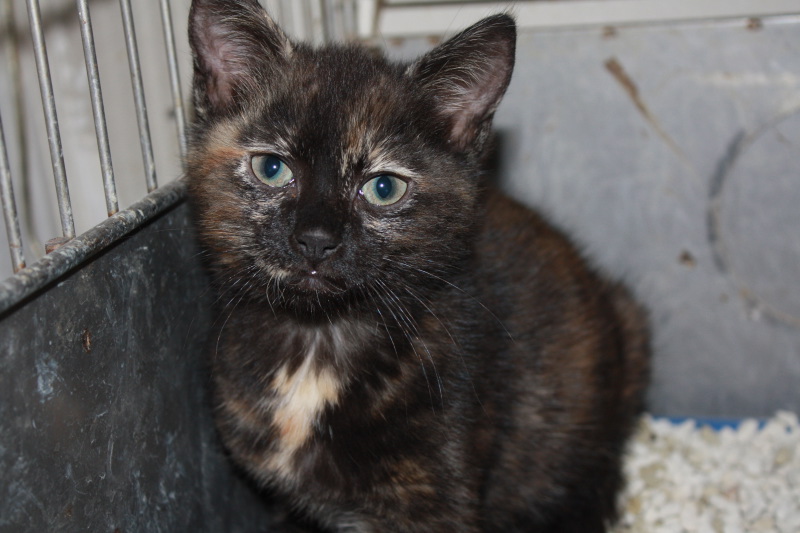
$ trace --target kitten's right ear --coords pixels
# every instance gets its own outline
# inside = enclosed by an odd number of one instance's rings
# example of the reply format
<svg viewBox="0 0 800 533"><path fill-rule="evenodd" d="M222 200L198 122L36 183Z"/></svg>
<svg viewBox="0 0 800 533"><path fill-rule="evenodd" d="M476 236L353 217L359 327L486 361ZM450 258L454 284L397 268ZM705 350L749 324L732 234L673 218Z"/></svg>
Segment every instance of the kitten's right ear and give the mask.
<svg viewBox="0 0 800 533"><path fill-rule="evenodd" d="M243 96L264 82L270 70L286 63L293 50L291 42L256 0L193 0L189 18L189 38L194 60L194 76L193 95L195 107L199 118L239 108Z"/></svg>

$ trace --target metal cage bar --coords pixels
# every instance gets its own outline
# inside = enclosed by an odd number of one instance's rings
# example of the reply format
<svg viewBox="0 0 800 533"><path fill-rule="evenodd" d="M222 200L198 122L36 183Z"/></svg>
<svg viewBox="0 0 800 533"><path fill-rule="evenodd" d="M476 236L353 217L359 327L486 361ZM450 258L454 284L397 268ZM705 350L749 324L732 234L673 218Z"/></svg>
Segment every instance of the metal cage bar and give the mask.
<svg viewBox="0 0 800 533"><path fill-rule="evenodd" d="M310 0L307 6L308 10L307 18L309 19L310 25L310 31L312 38L315 43L323 43L327 41L329 37L329 33L330 29L327 24L326 11L322 0Z"/></svg>
<svg viewBox="0 0 800 533"><path fill-rule="evenodd" d="M46 123L51 160L53 169L63 236L65 241L75 237L75 230L64 161L59 127L54 96L41 20L41 15L38 0L27 0L27 5L35 58L43 107Z"/></svg>
<svg viewBox="0 0 800 533"><path fill-rule="evenodd" d="M187 147L185 112L179 73L175 42L172 20L170 0L161 0L161 11L165 45L169 70L175 116L182 164L185 170L186 145Z"/></svg>
<svg viewBox="0 0 800 533"><path fill-rule="evenodd" d="M343 3L335 0L325 0L324 7L327 30L327 35L329 40L342 40L347 38L347 32L344 26L343 15Z"/></svg>
<svg viewBox="0 0 800 533"><path fill-rule="evenodd" d="M17 210L14 197L10 166L5 143L5 139L2 122L2 118L0 118L0 193L9 245L9 250L15 274L25 267L25 260L23 252L21 235Z"/></svg>
<svg viewBox="0 0 800 533"><path fill-rule="evenodd" d="M140 136L140 141L145 170L145 174L148 192L151 192L157 188L157 179L151 138L140 65L133 18L130 0L120 0L120 4L127 50L131 80L132 84Z"/></svg>
<svg viewBox="0 0 800 533"><path fill-rule="evenodd" d="M107 212L109 216L118 212L119 208L107 129L97 59L89 9L87 0L77 0L80 26L89 87L100 161Z"/></svg>
<svg viewBox="0 0 800 533"><path fill-rule="evenodd" d="M281 0L264 0L262 4L267 10L275 21L282 26L284 23L283 9Z"/></svg>
<svg viewBox="0 0 800 533"><path fill-rule="evenodd" d="M308 30L308 19L305 2L294 1L290 1L286 17L293 30L295 38L302 41L309 39Z"/></svg>

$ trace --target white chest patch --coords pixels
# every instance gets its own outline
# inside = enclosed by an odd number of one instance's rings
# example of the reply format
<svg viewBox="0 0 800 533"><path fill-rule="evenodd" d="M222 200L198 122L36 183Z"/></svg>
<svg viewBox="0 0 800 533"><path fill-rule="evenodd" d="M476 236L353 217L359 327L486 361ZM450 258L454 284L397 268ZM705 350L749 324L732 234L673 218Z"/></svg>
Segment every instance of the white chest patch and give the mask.
<svg viewBox="0 0 800 533"><path fill-rule="evenodd" d="M314 349L311 349L300 367L291 373L285 365L277 371L271 383L271 387L275 392L276 396L273 401L273 423L278 431L277 451L267 461L269 469L287 477L291 473L292 457L297 450L306 443L311 436L321 413L327 405L335 405L338 401L341 390L341 384L332 371L325 369L313 369Z"/></svg>
<svg viewBox="0 0 800 533"><path fill-rule="evenodd" d="M273 390L277 392L276 405L274 412L274 422L280 431L280 438L284 444L294 447L300 446L307 440L320 413L328 404L332 405L337 402L339 393L339 384L333 373L328 370L311 370L311 357L308 357L297 371L290 375L285 367L280 368L272 383Z"/></svg>

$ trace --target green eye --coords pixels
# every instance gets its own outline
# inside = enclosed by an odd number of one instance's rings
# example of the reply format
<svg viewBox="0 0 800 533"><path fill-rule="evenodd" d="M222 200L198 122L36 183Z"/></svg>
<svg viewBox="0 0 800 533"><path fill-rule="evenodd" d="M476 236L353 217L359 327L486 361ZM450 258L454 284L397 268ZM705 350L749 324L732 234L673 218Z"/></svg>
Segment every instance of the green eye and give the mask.
<svg viewBox="0 0 800 533"><path fill-rule="evenodd" d="M257 155L252 157L251 162L251 166L254 173L261 181L268 185L275 187L282 187L287 185L292 182L294 178L293 173L289 167L279 158L273 155Z"/></svg>
<svg viewBox="0 0 800 533"><path fill-rule="evenodd" d="M380 175L366 182L360 191L365 200L374 205L381 206L387 206L395 203L402 199L406 192L408 186L406 182L396 177L389 175Z"/></svg>

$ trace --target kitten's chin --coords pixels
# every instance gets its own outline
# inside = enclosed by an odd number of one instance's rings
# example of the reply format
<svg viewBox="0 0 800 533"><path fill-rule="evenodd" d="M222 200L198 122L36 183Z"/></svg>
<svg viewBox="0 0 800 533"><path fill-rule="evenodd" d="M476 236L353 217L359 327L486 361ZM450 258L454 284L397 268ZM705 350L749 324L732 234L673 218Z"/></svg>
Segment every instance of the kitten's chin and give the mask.
<svg viewBox="0 0 800 533"><path fill-rule="evenodd" d="M262 266L261 269L273 283L278 292L283 293L288 290L294 293L298 296L305 293L312 296L323 294L334 296L347 292L347 284L343 279L333 276L329 273L310 269L283 268L274 266Z"/></svg>
<svg viewBox="0 0 800 533"><path fill-rule="evenodd" d="M349 312L360 298L356 295L360 292L348 287L343 280L335 279L315 273L306 272L296 274L283 278L280 284L272 285L267 291L270 307L274 309L282 308L292 313L295 318L306 318L314 320L323 318L327 320L334 316Z"/></svg>
<svg viewBox="0 0 800 533"><path fill-rule="evenodd" d="M338 294L344 293L346 289L342 282L335 280L323 275L313 269L312 271L299 273L292 277L288 280L291 286L302 292L306 292L312 295L323 294L334 296Z"/></svg>

